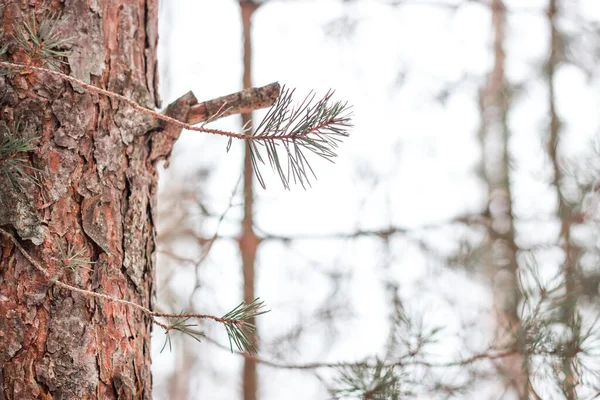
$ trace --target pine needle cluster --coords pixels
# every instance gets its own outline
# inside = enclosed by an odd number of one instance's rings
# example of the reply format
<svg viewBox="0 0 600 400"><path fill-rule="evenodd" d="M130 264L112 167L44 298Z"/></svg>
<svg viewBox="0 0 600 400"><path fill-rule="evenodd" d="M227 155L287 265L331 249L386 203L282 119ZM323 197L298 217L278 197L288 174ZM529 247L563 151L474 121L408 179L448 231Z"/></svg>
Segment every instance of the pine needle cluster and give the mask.
<svg viewBox="0 0 600 400"><path fill-rule="evenodd" d="M233 345L234 343L238 351L245 353L256 352L256 348L248 335L255 331L255 327L251 321L256 317L269 312L271 310L265 310L264 302L257 298L247 304L243 302L220 318L207 315L190 314L182 313L178 315L168 316L168 324L160 324L165 330L165 341L161 349L162 353L168 344L170 351L172 347L171 334L174 330L190 337L197 341L201 342L200 338L205 335L202 332L197 330L198 324L187 322L196 318L209 318L221 324L225 327L228 337L230 345L230 349L233 353Z"/></svg>
<svg viewBox="0 0 600 400"><path fill-rule="evenodd" d="M385 366L384 361L378 360L376 365L372 367L355 365L342 368L340 375L336 382L338 388L334 391L336 399L343 398L349 398L365 400L399 400L403 394L400 387L401 379L395 372L393 366Z"/></svg>
<svg viewBox="0 0 600 400"><path fill-rule="evenodd" d="M348 128L352 128L350 108L346 102L330 102L334 92L330 91L322 98L315 102L315 94L311 92L298 106L292 106L292 97L295 90L286 89L284 85L276 102L269 110L265 117L251 135L245 139L250 152L253 168L258 181L262 187L267 188L259 167L266 164L265 159L280 178L285 189L290 189L290 183L300 184L304 189L316 175L309 162L306 153L310 153L333 163L337 148L343 138L349 136ZM230 138L227 149L231 146L232 138Z"/></svg>
<svg viewBox="0 0 600 400"><path fill-rule="evenodd" d="M76 250L74 246L68 243L66 247L63 245L61 240L57 240L56 242L59 252L59 257L58 259L64 267L70 269L72 272L81 267L89 269L89 265L96 263L85 257L85 249L83 248Z"/></svg>
<svg viewBox="0 0 600 400"><path fill-rule="evenodd" d="M69 18L62 18L61 14L57 12L49 12L41 16L39 23L33 13L20 24L13 24L14 38L17 43L27 54L34 63L44 62L54 69L59 70L59 64L68 64L63 59L68 56L68 52L62 50L72 41L73 37L62 37L61 29Z"/></svg>
<svg viewBox="0 0 600 400"><path fill-rule="evenodd" d="M25 154L34 150L34 141L38 138L24 139L25 132L28 130L26 125L22 126L19 121L13 125L12 132L4 124L4 128L0 132L0 174L6 178L6 181L14 191L24 191L29 183L40 186L39 180L36 175L39 170L31 166L29 160Z"/></svg>
<svg viewBox="0 0 600 400"><path fill-rule="evenodd" d="M233 353L233 342L239 351L244 352L256 352L256 349L248 335L255 331L255 326L249 322L256 317L269 312L271 310L264 310L264 302L257 298L247 305L244 301L231 311L222 316L229 340L231 350Z"/></svg>

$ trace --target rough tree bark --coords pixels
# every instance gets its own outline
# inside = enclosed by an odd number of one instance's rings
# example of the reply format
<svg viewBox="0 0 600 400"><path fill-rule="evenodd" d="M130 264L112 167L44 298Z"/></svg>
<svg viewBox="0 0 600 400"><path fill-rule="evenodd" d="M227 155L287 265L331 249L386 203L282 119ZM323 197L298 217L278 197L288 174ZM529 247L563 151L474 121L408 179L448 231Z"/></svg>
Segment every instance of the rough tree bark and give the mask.
<svg viewBox="0 0 600 400"><path fill-rule="evenodd" d="M30 134L36 134L35 150L28 154L30 164L39 170L40 187L30 184L22 191L12 189L0 177L0 226L14 235L34 258L40 261L54 277L72 285L128 300L150 308L154 289L154 219L157 182L155 161L167 157L180 128L166 128L124 104L90 93L48 74L35 71L0 77L0 130L6 131L16 122L26 123ZM86 297L52 285L32 266L6 237L0 237L0 399L110 399L151 398L150 349L151 322L141 312L121 305ZM76 0L52 1L8 0L0 11L1 26L9 38L15 24L19 24L33 13L38 21L49 11L61 11L69 21L62 29L66 36L73 36L68 63L63 70L74 77L128 97L147 107L158 106L156 57L158 0ZM60 248L78 251L95 264L71 269L66 267ZM10 59L24 63L29 62L22 50L12 43L8 52ZM188 104L182 102L171 110L174 117L186 116Z"/></svg>

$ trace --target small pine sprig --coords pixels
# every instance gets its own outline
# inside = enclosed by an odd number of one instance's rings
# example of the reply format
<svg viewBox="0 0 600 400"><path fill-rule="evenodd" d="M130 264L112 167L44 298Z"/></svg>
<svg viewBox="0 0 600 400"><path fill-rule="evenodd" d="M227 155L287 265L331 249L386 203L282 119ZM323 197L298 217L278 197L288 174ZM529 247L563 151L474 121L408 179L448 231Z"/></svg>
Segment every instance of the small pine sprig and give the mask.
<svg viewBox="0 0 600 400"><path fill-rule="evenodd" d="M62 50L74 37L61 37L60 29L66 22L69 18L62 18L61 14L57 12L49 12L42 15L38 24L34 13L24 20L23 25L13 24L14 33L13 35L15 40L20 46L34 62L44 61L54 69L58 71L59 64L68 64L62 59L68 56L68 52Z"/></svg>
<svg viewBox="0 0 600 400"><path fill-rule="evenodd" d="M401 379L395 372L393 366L385 366L384 361L378 360L375 366L371 367L359 365L348 366L341 369L339 378L336 381L338 388L333 391L337 399L342 398L349 398L369 400L397 400L401 398L400 383Z"/></svg>
<svg viewBox="0 0 600 400"><path fill-rule="evenodd" d="M160 351L162 354L168 343L169 351L172 351L171 332L173 331L177 331L189 336L200 343L202 341L198 338L203 335L193 329L190 329L199 326L196 324L190 324L186 322L193 317L176 316L178 317L170 317L168 325L165 329L165 341Z"/></svg>
<svg viewBox="0 0 600 400"><path fill-rule="evenodd" d="M255 331L255 326L248 321L260 315L265 314L271 310L264 310L264 302L257 298L247 305L244 301L231 311L225 314L220 320L224 325L229 339L230 349L233 353L233 342L239 351L244 352L256 352L256 348L248 336Z"/></svg>
<svg viewBox="0 0 600 400"><path fill-rule="evenodd" d="M95 262L91 261L87 258L83 257L85 250L84 248L75 251L75 247L68 243L65 250L65 248L62 243L62 240L56 240L56 243L59 250L59 260L64 267L74 271L79 268L84 267L82 268L91 269L87 266L95 264Z"/></svg>
<svg viewBox="0 0 600 400"><path fill-rule="evenodd" d="M255 326L249 321L258 316L268 312L271 310L264 310L264 302L257 298L247 305L244 301L220 318L212 315L187 313L181 313L176 315L160 313L154 313L154 315L164 317L168 319L167 324L155 322L165 330L166 337L161 352L169 345L169 349L171 349L171 332L178 331L187 335L195 339L196 341L201 342L200 337L205 335L201 332L196 330L197 324L187 322L191 319L211 319L225 326L232 353L234 342L239 352L256 352L256 348L247 335L255 331Z"/></svg>
<svg viewBox="0 0 600 400"><path fill-rule="evenodd" d="M27 130L27 125L22 129L19 121L13 127L12 131L0 138L0 173L6 177L13 190L25 190L23 182L28 182L40 186L39 179L35 176L35 172L40 170L29 165L28 159L21 155L24 153L31 152L35 148L33 144L37 137L29 139L23 139L23 132Z"/></svg>
<svg viewBox="0 0 600 400"><path fill-rule="evenodd" d="M289 190L291 182L298 183L304 188L311 185L310 180L316 176L306 156L306 152L311 153L331 162L336 156L336 149L343 138L349 136L348 128L352 128L350 107L344 102L330 102L334 92L330 91L322 98L315 102L315 95L312 91L297 107L292 106L292 96L295 90L286 89L284 85L277 100L260 123L254 133L244 138L249 148L253 168L258 181L262 187L266 187L259 165L266 164L265 158L277 173L283 184L284 188ZM228 151L232 142L231 137L227 146ZM266 156L260 154L262 149L266 152Z"/></svg>

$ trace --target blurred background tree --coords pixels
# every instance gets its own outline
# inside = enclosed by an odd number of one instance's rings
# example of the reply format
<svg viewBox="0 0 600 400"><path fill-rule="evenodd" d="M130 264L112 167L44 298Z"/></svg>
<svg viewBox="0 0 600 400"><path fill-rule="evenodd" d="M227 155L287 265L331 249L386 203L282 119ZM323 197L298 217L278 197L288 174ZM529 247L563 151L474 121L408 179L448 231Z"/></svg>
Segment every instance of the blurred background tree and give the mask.
<svg viewBox="0 0 600 400"><path fill-rule="evenodd" d="M185 337L174 337L173 353L158 352L164 338L156 332L154 357L155 397L184 399L471 398L510 399L592 399L600 393L598 294L600 280L598 236L599 122L598 59L600 55L600 6L594 0L513 0L245 1L184 0L161 4L162 95L167 103L191 88L204 99L277 80L303 90L337 88L337 95L354 105L356 129L340 152L337 168L317 168L320 177L309 190L284 191L272 177L266 177L267 192L253 182L250 159L243 145L233 146L243 166L222 157L223 139L188 133L182 135L171 167L163 173L159 230L159 307L167 311L219 309L242 299L265 298L273 311L258 321L258 357L230 354L228 344L218 342L211 326L203 327L207 343L199 345ZM252 125L251 115L221 119L214 126L229 130Z"/></svg>

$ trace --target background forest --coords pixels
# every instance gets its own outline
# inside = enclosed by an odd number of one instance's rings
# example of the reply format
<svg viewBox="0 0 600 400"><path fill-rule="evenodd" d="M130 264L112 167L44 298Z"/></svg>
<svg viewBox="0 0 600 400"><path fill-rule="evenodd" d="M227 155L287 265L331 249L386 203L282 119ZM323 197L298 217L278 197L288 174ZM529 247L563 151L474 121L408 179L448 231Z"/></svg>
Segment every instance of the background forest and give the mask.
<svg viewBox="0 0 600 400"><path fill-rule="evenodd" d="M335 166L317 159L311 165L318 177L306 191L298 184L285 191L275 174L265 174L266 191L253 179L243 143L235 143L226 157L226 139L186 131L175 146L173 161L161 176L157 308L169 312L226 312L241 301L261 297L272 311L258 318L258 353L255 358L230 352L222 326L202 325L202 345L184 335L172 335L172 351L163 351L164 333L155 329L153 341L154 396L158 399L321 399L336 398L593 399L600 395L599 262L600 119L600 5L597 0L409 0L286 1L182 0L161 2L160 50L162 104L168 104L190 89L202 100L275 81L294 87L299 99L313 89L321 96L334 87L335 98L353 105L355 128L341 146ZM236 131L250 117L231 116L210 125Z"/></svg>

